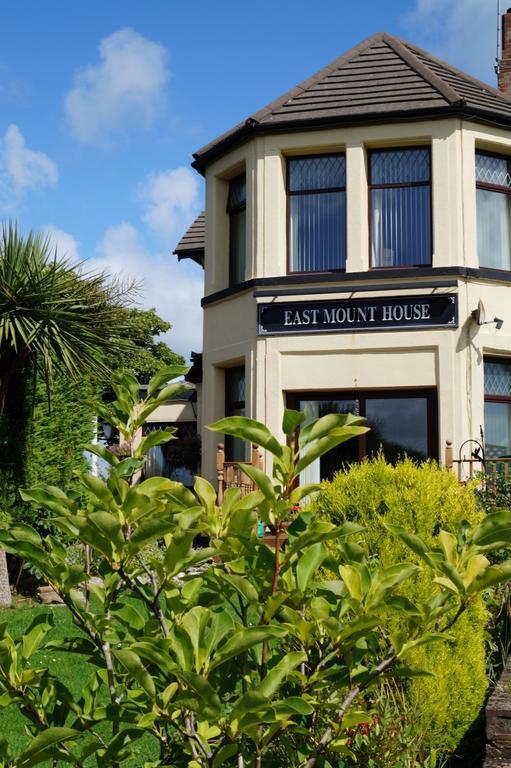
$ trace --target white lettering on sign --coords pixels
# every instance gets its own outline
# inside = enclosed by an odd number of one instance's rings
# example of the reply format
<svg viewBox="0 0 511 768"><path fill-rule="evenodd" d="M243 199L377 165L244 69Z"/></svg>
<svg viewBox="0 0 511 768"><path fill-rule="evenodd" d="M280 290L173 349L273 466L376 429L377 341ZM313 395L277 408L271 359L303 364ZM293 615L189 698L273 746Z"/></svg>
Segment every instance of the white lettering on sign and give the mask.
<svg viewBox="0 0 511 768"><path fill-rule="evenodd" d="M427 303L410 301L406 303L327 307L317 308L304 308L284 309L284 327L303 326L341 326L346 325L350 327L360 325L367 326L372 323L398 323L417 321L427 321L431 319L431 306Z"/></svg>

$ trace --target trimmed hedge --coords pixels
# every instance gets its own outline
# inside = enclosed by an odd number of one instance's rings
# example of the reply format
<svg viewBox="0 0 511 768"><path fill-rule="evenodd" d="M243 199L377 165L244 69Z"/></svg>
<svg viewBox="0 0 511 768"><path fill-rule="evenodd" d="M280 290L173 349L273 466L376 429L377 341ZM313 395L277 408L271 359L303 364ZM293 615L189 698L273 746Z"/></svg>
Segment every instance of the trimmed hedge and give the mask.
<svg viewBox="0 0 511 768"><path fill-rule="evenodd" d="M408 458L391 466L380 456L338 473L331 482L324 482L322 490L310 501L309 508L318 515L339 524L347 520L357 521L365 527L368 552L377 557L384 567L404 560L418 562L418 558L400 540L389 533L384 523L397 524L432 544L440 528L455 532L462 519L474 523L484 516L478 507L474 487L460 484L452 473L440 468L433 462L417 465ZM488 616L481 597L477 598L451 631L452 641L418 647L408 661L434 673L436 677L418 677L406 683L407 708L416 713L416 722L426 754L434 749L444 753L452 752L478 714L484 703L487 687L485 641ZM423 569L417 578L404 583L402 593L413 601L429 591L432 577L428 569Z"/></svg>

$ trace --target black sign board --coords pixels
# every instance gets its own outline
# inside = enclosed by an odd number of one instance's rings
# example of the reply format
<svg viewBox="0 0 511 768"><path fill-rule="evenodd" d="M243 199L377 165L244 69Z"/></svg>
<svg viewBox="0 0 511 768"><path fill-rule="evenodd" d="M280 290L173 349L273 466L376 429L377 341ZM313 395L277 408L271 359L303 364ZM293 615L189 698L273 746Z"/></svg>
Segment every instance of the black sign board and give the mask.
<svg viewBox="0 0 511 768"><path fill-rule="evenodd" d="M342 332L361 330L382 330L412 328L416 329L448 326L456 327L458 322L457 313L457 295L447 294L435 294L435 295L337 300L321 301L303 301L280 303L266 303L258 305L258 334L263 336L302 333Z"/></svg>

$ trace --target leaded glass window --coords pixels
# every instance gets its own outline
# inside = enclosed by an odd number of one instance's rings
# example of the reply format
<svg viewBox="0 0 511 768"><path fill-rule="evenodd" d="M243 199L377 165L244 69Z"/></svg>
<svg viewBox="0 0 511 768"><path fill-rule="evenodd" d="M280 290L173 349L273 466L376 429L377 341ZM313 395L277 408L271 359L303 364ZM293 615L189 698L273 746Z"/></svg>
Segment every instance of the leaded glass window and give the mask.
<svg viewBox="0 0 511 768"><path fill-rule="evenodd" d="M229 215L229 285L235 285L244 281L246 277L246 174L241 174L229 182L229 188L227 206L227 211Z"/></svg>
<svg viewBox="0 0 511 768"><path fill-rule="evenodd" d="M372 151L369 156L370 174L371 244L371 256L372 266L377 268L427 265L431 263L432 244L431 239L431 200L430 155L429 148L408 148L396 150L384 150Z"/></svg>
<svg viewBox="0 0 511 768"><path fill-rule="evenodd" d="M485 449L487 457L492 458L511 456L511 361L494 359L484 359L485 406Z"/></svg>
<svg viewBox="0 0 511 768"><path fill-rule="evenodd" d="M504 270L511 270L511 158L504 157L478 152L476 156L477 231L479 264L486 267Z"/></svg>
<svg viewBox="0 0 511 768"><path fill-rule="evenodd" d="M238 366L225 370L225 416L245 416L245 366ZM225 455L227 461L244 461L246 456L245 451L245 441L226 435L225 440Z"/></svg>
<svg viewBox="0 0 511 768"><path fill-rule="evenodd" d="M319 272L345 269L346 258L345 229L346 225L345 174L345 157L341 155L320 155L311 157L289 158L288 163L289 235L289 272Z"/></svg>

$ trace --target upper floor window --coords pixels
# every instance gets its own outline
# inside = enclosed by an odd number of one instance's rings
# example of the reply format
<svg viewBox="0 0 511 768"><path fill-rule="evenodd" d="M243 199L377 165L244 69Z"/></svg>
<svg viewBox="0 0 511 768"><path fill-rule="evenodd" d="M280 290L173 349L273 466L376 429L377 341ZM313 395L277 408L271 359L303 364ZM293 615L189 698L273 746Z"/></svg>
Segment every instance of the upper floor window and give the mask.
<svg viewBox="0 0 511 768"><path fill-rule="evenodd" d="M486 454L489 458L506 457L511 456L511 360L486 358L484 363L485 403L484 411L485 431L485 444Z"/></svg>
<svg viewBox="0 0 511 768"><path fill-rule="evenodd" d="M288 158L288 216L289 272L319 272L344 269L346 258L345 230L346 226L345 174L345 156L337 154L295 158Z"/></svg>
<svg viewBox="0 0 511 768"><path fill-rule="evenodd" d="M376 268L389 267L404 267L428 265L431 263L431 195L430 152L429 148L405 148L407 149L370 151L369 157L370 209L371 235L371 266Z"/></svg>
<svg viewBox="0 0 511 768"><path fill-rule="evenodd" d="M228 193L227 210L229 217L229 285L235 285L245 280L246 274L246 175L244 173L230 180Z"/></svg>
<svg viewBox="0 0 511 768"><path fill-rule="evenodd" d="M479 265L504 270L511 270L511 158L476 152L477 230Z"/></svg>

